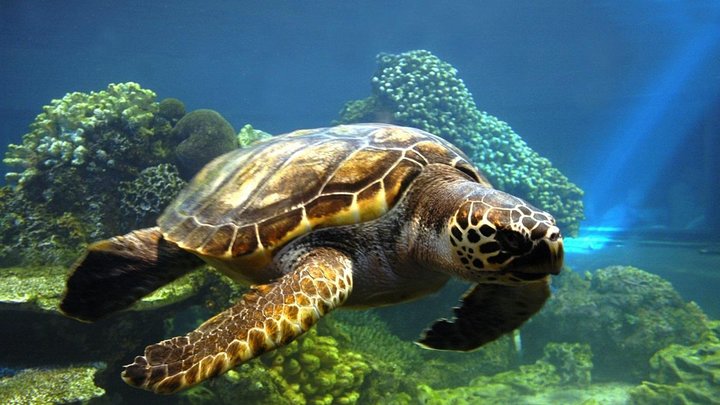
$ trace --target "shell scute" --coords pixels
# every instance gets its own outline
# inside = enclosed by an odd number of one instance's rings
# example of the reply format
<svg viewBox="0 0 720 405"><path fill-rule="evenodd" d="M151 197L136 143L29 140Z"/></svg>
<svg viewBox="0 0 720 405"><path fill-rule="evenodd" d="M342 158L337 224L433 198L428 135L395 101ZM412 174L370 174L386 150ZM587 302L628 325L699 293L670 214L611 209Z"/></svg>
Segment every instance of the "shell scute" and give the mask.
<svg viewBox="0 0 720 405"><path fill-rule="evenodd" d="M249 148L234 151L216 158L198 173L188 186L165 211L158 221L164 236L185 248L216 262L231 261L235 263L242 257L250 258L244 263L253 268L269 263L275 250L295 238L321 227L351 224L376 219L395 206L412 182L427 164L441 163L467 170L477 179L481 178L460 151L442 139L420 130L381 124L357 124L311 130L304 130L278 136Z"/></svg>

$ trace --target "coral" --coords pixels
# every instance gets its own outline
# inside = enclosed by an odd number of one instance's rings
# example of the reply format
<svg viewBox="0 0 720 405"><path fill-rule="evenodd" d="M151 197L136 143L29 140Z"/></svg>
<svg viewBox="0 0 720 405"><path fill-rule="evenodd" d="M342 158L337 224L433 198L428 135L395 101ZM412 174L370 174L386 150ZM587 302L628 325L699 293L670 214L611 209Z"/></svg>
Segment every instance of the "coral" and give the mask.
<svg viewBox="0 0 720 405"><path fill-rule="evenodd" d="M120 183L121 201L121 208L124 218L129 219L128 228L141 228L153 225L157 217L162 211L187 184L180 176L177 169L174 165L166 163L144 169L135 180Z"/></svg>
<svg viewBox="0 0 720 405"><path fill-rule="evenodd" d="M208 391L188 394L201 401L212 397L214 403L262 403L285 404L354 404L358 402L365 377L370 371L370 367L360 354L339 349L338 343L333 337L320 335L314 327L299 339L256 360L244 364L217 380L203 385ZM184 394L186 402L193 403L193 399Z"/></svg>
<svg viewBox="0 0 720 405"><path fill-rule="evenodd" d="M59 243L59 247L47 242L63 238L74 231L73 248L79 250L84 242L128 231L118 206L120 199L119 183L135 180L142 169L170 161L176 144L170 137L171 126L167 120L158 116L159 107L155 99L155 93L131 82L109 85L106 91L84 93L76 92L67 94L61 99L52 100L35 119L20 145L10 145L4 160L5 164L24 170L10 173L5 177L14 188L5 191L2 203L10 206L11 210L4 210L1 224L10 223L21 217L23 222L13 232L18 240L4 245L0 250L26 253L35 251L42 252L40 260L32 255L24 257L29 263L48 259L52 264L64 260L65 241ZM82 229L70 230L65 228L82 224Z"/></svg>
<svg viewBox="0 0 720 405"><path fill-rule="evenodd" d="M104 395L105 391L94 384L94 376L104 365L95 366L73 367L54 369L24 369L12 377L0 378L0 403L7 404L49 404L81 403Z"/></svg>
<svg viewBox="0 0 720 405"><path fill-rule="evenodd" d="M173 129L173 138L180 142L175 151L180 168L183 177L188 178L196 173L213 158L237 148L238 143L234 128L219 114L212 110L203 109L194 111L189 113L179 120Z"/></svg>
<svg viewBox="0 0 720 405"><path fill-rule="evenodd" d="M22 263L29 264L65 264L75 259L84 243L94 230L92 225L86 223L76 214L68 212L60 213L53 212L44 204L36 203L27 198L23 190L14 190L8 186L0 187L0 222L0 266L8 266Z"/></svg>
<svg viewBox="0 0 720 405"><path fill-rule="evenodd" d="M561 388L566 390L575 386L585 386L590 380L589 372L592 368L590 348L583 344L559 344L551 343L546 347L544 356L533 364L520 366L517 370L507 371L490 376L481 376L474 379L469 385L447 389L437 390L425 385L419 386L421 403L432 405L449 403L458 404L493 403L528 403L526 398L540 395L545 392ZM559 402L555 400L548 403Z"/></svg>
<svg viewBox="0 0 720 405"><path fill-rule="evenodd" d="M361 355L347 351L340 351L336 340L330 336L320 336L314 327L300 339L263 357L263 361L269 366L270 370L282 375L289 385L290 391L302 396L308 404L353 404L357 402L360 396L360 388L370 368Z"/></svg>
<svg viewBox="0 0 720 405"><path fill-rule="evenodd" d="M589 385L591 382L591 372L593 367L591 347L587 344L573 343L551 343L544 348L544 352L542 360L554 366L560 378L560 383L567 385Z"/></svg>
<svg viewBox="0 0 720 405"><path fill-rule="evenodd" d="M166 98L159 103L157 116L162 118L168 121L171 126L174 126L186 113L185 106L183 102L177 99L173 98Z"/></svg>
<svg viewBox="0 0 720 405"><path fill-rule="evenodd" d="M630 391L632 403L638 405L662 403L670 403L687 404L691 403L706 404L720 404L720 340L714 332L708 332L700 343L690 346L673 344L657 352L650 360L651 370L649 380L644 382Z"/></svg>
<svg viewBox="0 0 720 405"><path fill-rule="evenodd" d="M534 204L554 214L564 232L571 235L578 233L580 220L584 219L582 198L583 192L547 160L536 153L505 123L490 115L477 109L471 94L457 75L456 69L427 51L417 50L396 55L388 54L378 54L378 68L371 81L372 94L369 98L348 103L341 112L340 123L371 121L391 122L419 128L443 137L452 142L466 152L472 161L481 168L495 186L505 191L522 197Z"/></svg>
<svg viewBox="0 0 720 405"><path fill-rule="evenodd" d="M264 131L253 128L250 124L246 124L240 131L237 136L237 139L240 147L243 148L247 147L255 143L272 137L272 135Z"/></svg>
<svg viewBox="0 0 720 405"><path fill-rule="evenodd" d="M115 159L130 151L137 141L143 141L143 136L151 136L150 127L158 110L154 92L142 88L136 83L110 84L106 91L86 93L76 92L70 93L61 99L52 100L50 105L44 107L42 112L30 126L31 131L23 137L22 145L10 145L4 161L9 166L17 166L25 169L22 173L11 172L7 174L6 179L21 186L46 173L54 171L61 167L86 167L91 172L99 173L123 163ZM130 134L135 135L138 139L129 139L116 131L126 131ZM143 150L132 150L137 154L142 154Z"/></svg>
<svg viewBox="0 0 720 405"><path fill-rule="evenodd" d="M670 283L657 276L633 267L614 266L586 274L584 278L568 270L560 278L559 287L552 298L537 316L523 328L527 352L536 354L547 340L566 342L588 342L594 352L604 354L595 358L594 376L617 381L618 377L633 380L644 377L649 370L647 366L649 358L657 351L671 344L692 344L698 342L708 330L707 318L696 304L685 302Z"/></svg>

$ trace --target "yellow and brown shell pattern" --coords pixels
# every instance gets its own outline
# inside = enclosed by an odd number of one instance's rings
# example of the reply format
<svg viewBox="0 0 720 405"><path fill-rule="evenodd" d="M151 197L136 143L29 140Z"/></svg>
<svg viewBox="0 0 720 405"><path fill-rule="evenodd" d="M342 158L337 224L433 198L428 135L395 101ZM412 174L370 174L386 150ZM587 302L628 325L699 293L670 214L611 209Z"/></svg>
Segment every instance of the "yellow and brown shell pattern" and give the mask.
<svg viewBox="0 0 720 405"><path fill-rule="evenodd" d="M273 252L295 238L322 227L353 224L378 218L394 206L412 181L427 164L445 164L455 167L477 181L489 186L486 180L476 171L462 152L441 138L417 129L380 124L356 124L309 130L302 130L278 136L249 148L237 150L218 157L204 168L184 191L166 210L158 221L165 238L175 242L182 248L198 254L219 267L236 271L259 268L271 262ZM236 278L252 280L252 274L233 274Z"/></svg>

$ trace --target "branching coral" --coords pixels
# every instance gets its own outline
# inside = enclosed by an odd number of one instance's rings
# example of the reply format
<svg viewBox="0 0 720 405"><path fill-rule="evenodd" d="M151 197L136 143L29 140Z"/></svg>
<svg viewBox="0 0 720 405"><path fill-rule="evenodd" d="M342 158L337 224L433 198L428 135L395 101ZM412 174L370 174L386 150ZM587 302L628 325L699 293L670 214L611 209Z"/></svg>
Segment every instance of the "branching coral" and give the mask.
<svg viewBox="0 0 720 405"><path fill-rule="evenodd" d="M110 84L105 91L87 93L73 92L48 104L30 126L30 132L24 135L22 144L10 145L4 161L7 165L23 170L8 173L6 178L13 188L3 190L2 203L7 207L0 222L3 228L20 218L22 223L10 228L14 237L0 246L0 254L16 252L24 255L29 251L45 252L41 261L64 262L64 241L71 242L76 250L83 242L129 231L119 208L121 198L120 183L134 180L144 168L172 160L175 143L170 136L171 126L168 119L158 115L159 108L154 92L142 88L136 83ZM58 239L62 240L56 250L51 241ZM179 113L176 107L170 116L176 117ZM35 259L30 255L25 259Z"/></svg>
<svg viewBox="0 0 720 405"><path fill-rule="evenodd" d="M340 123L368 121L381 121L416 127L444 137L464 150L475 164L481 168L496 187L524 198L536 205L554 214L566 234L574 234L578 231L580 221L584 218L582 199L583 192L547 160L536 153L505 122L477 109L471 94L457 74L456 69L427 51L419 50L395 55L382 53L378 57L378 69L371 81L372 95L367 99L349 102L341 113Z"/></svg>
<svg viewBox="0 0 720 405"><path fill-rule="evenodd" d="M22 145L10 144L4 161L7 165L26 169L21 172L11 172L6 175L7 180L22 186L37 177L62 167L87 167L88 171L101 173L106 169L122 163L114 159L138 144L152 137L151 125L158 110L154 92L142 88L136 83L110 84L106 91L86 93L76 92L70 93L61 99L52 100L50 105L43 107L43 111L30 126L31 131L24 136ZM137 154L143 151L133 150Z"/></svg>

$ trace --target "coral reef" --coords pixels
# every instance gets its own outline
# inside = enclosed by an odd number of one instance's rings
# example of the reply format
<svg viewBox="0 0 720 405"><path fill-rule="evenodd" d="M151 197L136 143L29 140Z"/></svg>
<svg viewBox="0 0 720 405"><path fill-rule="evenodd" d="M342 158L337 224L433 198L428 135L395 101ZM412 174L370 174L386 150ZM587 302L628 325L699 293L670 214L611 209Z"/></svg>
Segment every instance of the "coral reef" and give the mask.
<svg viewBox="0 0 720 405"><path fill-rule="evenodd" d="M272 137L272 135L264 131L253 128L250 124L246 124L239 132L237 136L239 147L244 148L249 146L255 143Z"/></svg>
<svg viewBox="0 0 720 405"><path fill-rule="evenodd" d="M420 392L419 396L420 402L429 405L438 404L513 403L527 403L527 397L532 397L560 387L564 390L574 387L586 386L590 381L590 371L592 367L590 347L585 344L550 343L545 349L544 356L533 364L520 366L519 369L507 371L490 376L481 376L476 378L467 386L438 390L423 384L419 388Z"/></svg>
<svg viewBox="0 0 720 405"><path fill-rule="evenodd" d="M570 235L577 234L580 221L584 219L582 198L583 192L547 160L536 153L505 123L490 115L477 109L471 94L457 75L457 70L428 51L418 50L395 55L389 54L378 54L378 68L371 81L372 95L367 99L349 102L341 112L340 123L371 121L390 122L419 128L441 136L459 146L484 172L495 186L505 191L522 197L541 208L553 213L564 232Z"/></svg>
<svg viewBox="0 0 720 405"><path fill-rule="evenodd" d="M317 329L313 328L299 339L286 346L262 356L261 358L242 365L216 381L205 384L182 395L187 403L202 403L211 397L213 403L262 403L285 404L354 404L358 402L365 377L370 371L370 367L359 354L339 349L337 341L332 337L318 334Z"/></svg>
<svg viewBox="0 0 720 405"><path fill-rule="evenodd" d="M134 180L120 183L119 187L121 194L121 209L124 216L128 221L127 227L131 229L147 227L154 225L156 219L166 205L170 203L187 183L181 178L177 169L174 165L166 163L144 169Z"/></svg>
<svg viewBox="0 0 720 405"><path fill-rule="evenodd" d="M0 378L0 404L23 404L44 405L74 403L83 403L103 395L106 391L94 384L94 376L104 365L92 365L53 369L29 369L23 370L11 377Z"/></svg>
<svg viewBox="0 0 720 405"><path fill-rule="evenodd" d="M220 114L212 110L203 109L190 112L178 121L172 131L173 137L179 143L175 150L181 173L185 179L191 177L213 158L237 148L238 144L235 130Z"/></svg>
<svg viewBox="0 0 720 405"><path fill-rule="evenodd" d="M313 328L301 339L266 355L263 359L271 370L283 376L288 384L289 392L297 396L303 397L308 404L355 404L360 396L359 390L370 368L359 354L348 351L340 351L336 340L330 336L322 336L317 333L317 329Z"/></svg>
<svg viewBox="0 0 720 405"><path fill-rule="evenodd" d="M692 404L720 404L720 340L715 332L708 332L700 343L690 346L673 344L657 352L650 360L651 370L649 380L644 382L630 391L631 403L639 405L665 403ZM720 321L715 321L714 325L720 325Z"/></svg>
<svg viewBox="0 0 720 405"><path fill-rule="evenodd" d="M696 304L685 302L670 283L657 276L633 267L612 266L581 276L568 270L561 275L557 290L541 312L523 328L526 353L537 353L547 340L566 342L588 342L594 352L604 354L595 359L594 377L616 381L621 377L632 381L645 376L649 370L647 366L649 358L657 351L671 344L694 344L708 331L707 318Z"/></svg>
<svg viewBox="0 0 720 405"><path fill-rule="evenodd" d="M67 94L61 99L52 100L35 119L20 145L10 145L4 163L23 170L7 173L6 180L14 187L2 190L0 202L5 208L0 226L14 237L8 239L4 237L0 249L0 259L6 265L24 261L31 263L67 263L66 250L80 251L82 242L128 231L118 204L121 198L118 184L134 180L144 168L172 161L175 144L170 135L172 127L167 119L160 117L155 93L131 82L109 85L106 91L85 93L77 92Z"/></svg>
<svg viewBox="0 0 720 405"><path fill-rule="evenodd" d="M77 257L80 248L94 231L93 224L84 223L80 217L69 212L58 213L43 204L33 202L28 198L23 190L14 190L9 186L0 187L0 252L0 265L5 266L15 265L20 263L31 264L62 264L69 263Z"/></svg>

